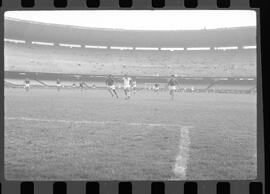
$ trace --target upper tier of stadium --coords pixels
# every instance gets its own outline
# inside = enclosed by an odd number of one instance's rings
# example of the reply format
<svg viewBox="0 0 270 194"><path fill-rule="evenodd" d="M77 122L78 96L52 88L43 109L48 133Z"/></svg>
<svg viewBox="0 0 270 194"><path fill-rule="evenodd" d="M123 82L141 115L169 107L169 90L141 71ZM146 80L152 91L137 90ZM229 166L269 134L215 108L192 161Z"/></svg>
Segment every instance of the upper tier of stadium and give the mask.
<svg viewBox="0 0 270 194"><path fill-rule="evenodd" d="M107 29L68 26L56 24L50 24L26 21L8 18L5 18L5 38L10 39L18 39L28 41L36 41L60 43L88 45L121 46L144 47L207 47L230 46L235 46L256 45L256 27L253 26L249 27L240 27L205 30L183 30L165 31L149 30L145 31L131 30Z"/></svg>
<svg viewBox="0 0 270 194"><path fill-rule="evenodd" d="M143 31L89 28L32 22L12 19L5 19L5 71L16 71L76 74L84 74L103 75L107 74L122 75L126 73L130 75L143 76L143 75L152 76L158 75L163 76L174 74L185 76L219 77L256 76L256 42L256 27L244 27L223 29L207 30L188 30L166 31Z"/></svg>

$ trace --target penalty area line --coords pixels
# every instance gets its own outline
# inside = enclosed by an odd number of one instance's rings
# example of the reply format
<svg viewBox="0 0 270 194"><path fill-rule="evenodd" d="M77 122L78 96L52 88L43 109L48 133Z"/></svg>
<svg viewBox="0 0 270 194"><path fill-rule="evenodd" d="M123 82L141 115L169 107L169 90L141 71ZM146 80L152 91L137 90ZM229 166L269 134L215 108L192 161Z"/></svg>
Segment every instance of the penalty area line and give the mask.
<svg viewBox="0 0 270 194"><path fill-rule="evenodd" d="M61 123L65 123L84 124L94 124L101 125L116 124L134 126L141 126L158 127L183 127L183 125L177 124L156 123L144 123L130 122L110 121L100 121L82 120L73 120L55 119L44 119L40 118L22 117L5 117L5 120L15 120L28 121L45 122L49 122L54 123L52 122Z"/></svg>
<svg viewBox="0 0 270 194"><path fill-rule="evenodd" d="M173 169L174 177L176 177L172 179L178 179L185 180L187 179L187 175L186 173L187 169L187 165L189 158L190 141L189 132L189 128L191 127L182 127L181 130L180 134L179 151L177 157L176 155L175 163Z"/></svg>

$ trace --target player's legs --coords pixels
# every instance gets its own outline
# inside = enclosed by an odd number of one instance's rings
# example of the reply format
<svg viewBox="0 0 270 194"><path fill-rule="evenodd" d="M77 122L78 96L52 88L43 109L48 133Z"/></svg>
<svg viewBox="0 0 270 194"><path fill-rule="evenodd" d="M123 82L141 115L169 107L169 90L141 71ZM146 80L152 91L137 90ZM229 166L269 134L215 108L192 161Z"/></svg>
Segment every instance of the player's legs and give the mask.
<svg viewBox="0 0 270 194"><path fill-rule="evenodd" d="M174 89L170 90L172 91L171 94L171 100L174 100L175 90Z"/></svg>
<svg viewBox="0 0 270 194"><path fill-rule="evenodd" d="M125 89L124 87L124 90L126 98L124 99L129 99L130 98L129 89L127 86Z"/></svg>
<svg viewBox="0 0 270 194"><path fill-rule="evenodd" d="M108 90L112 97L114 97L112 90L112 89L109 88Z"/></svg>
<svg viewBox="0 0 270 194"><path fill-rule="evenodd" d="M124 88L124 93L127 98L127 88Z"/></svg>
<svg viewBox="0 0 270 194"><path fill-rule="evenodd" d="M115 94L116 98L118 98L118 97L117 93L115 89L116 89L115 85L111 85L113 86L110 86L111 92L114 97Z"/></svg>
<svg viewBox="0 0 270 194"><path fill-rule="evenodd" d="M171 86L169 87L169 91L171 98L171 100L174 100L175 90L176 90L176 86Z"/></svg>
<svg viewBox="0 0 270 194"><path fill-rule="evenodd" d="M130 94L131 92L129 87L127 90L127 94L128 100L130 98Z"/></svg>
<svg viewBox="0 0 270 194"><path fill-rule="evenodd" d="M113 89L113 92L117 98L118 99L119 98L117 93L115 89Z"/></svg>
<svg viewBox="0 0 270 194"><path fill-rule="evenodd" d="M112 97L114 97L113 88L113 86L108 86L108 90Z"/></svg>
<svg viewBox="0 0 270 194"><path fill-rule="evenodd" d="M133 86L133 94L137 93L136 92L136 86Z"/></svg>
<svg viewBox="0 0 270 194"><path fill-rule="evenodd" d="M61 85L59 84L57 84L57 90L59 93Z"/></svg>
<svg viewBox="0 0 270 194"><path fill-rule="evenodd" d="M25 85L25 89L28 93L30 86L29 84L28 84Z"/></svg>
<svg viewBox="0 0 270 194"><path fill-rule="evenodd" d="M116 89L115 85L111 85L113 86L109 86L110 90L110 92L112 95L113 98L115 94L116 98L118 98L118 95L115 89Z"/></svg>

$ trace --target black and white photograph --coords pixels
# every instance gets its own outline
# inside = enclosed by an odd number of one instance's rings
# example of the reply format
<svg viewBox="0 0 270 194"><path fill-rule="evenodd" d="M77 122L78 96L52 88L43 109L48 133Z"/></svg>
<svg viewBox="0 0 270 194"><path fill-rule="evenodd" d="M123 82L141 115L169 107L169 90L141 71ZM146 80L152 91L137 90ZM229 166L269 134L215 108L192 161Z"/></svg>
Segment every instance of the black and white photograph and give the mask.
<svg viewBox="0 0 270 194"><path fill-rule="evenodd" d="M95 180L100 181L105 180L254 180L257 176L257 69L256 12L249 10L147 10L109 10L71 11L56 10L52 11L6 11L4 19L4 173L6 180Z"/></svg>

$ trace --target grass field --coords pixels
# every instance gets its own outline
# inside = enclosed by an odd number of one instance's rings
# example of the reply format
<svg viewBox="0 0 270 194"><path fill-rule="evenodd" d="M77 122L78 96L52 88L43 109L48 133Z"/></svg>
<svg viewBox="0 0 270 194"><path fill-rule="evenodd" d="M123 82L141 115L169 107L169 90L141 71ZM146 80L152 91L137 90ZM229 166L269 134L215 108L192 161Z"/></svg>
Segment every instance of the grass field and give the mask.
<svg viewBox="0 0 270 194"><path fill-rule="evenodd" d="M118 91L121 97L117 100L110 97L108 91L100 90L89 90L81 92L77 90L63 90L59 92L53 89L33 89L26 93L23 89L5 89L5 178L9 180L23 179L28 180L80 180L84 179L91 180L138 180L185 179L192 180L227 179L256 179L257 164L256 149L256 94L177 93L174 101L170 101L167 91L156 94L149 91L139 91L129 100L124 100L122 91Z"/></svg>

